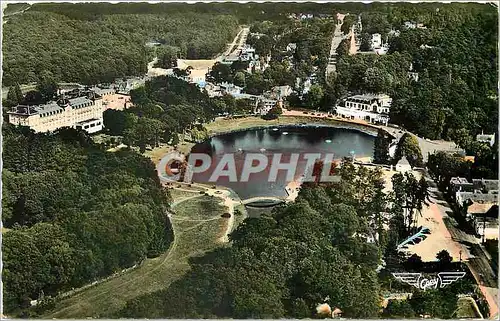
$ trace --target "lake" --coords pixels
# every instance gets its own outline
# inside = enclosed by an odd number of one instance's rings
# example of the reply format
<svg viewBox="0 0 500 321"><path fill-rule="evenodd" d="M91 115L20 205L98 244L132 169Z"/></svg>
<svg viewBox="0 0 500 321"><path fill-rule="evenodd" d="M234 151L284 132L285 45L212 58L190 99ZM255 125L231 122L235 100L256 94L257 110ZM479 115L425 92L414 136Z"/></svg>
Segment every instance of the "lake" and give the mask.
<svg viewBox="0 0 500 321"><path fill-rule="evenodd" d="M301 155L298 160L295 180L305 169L307 160L301 156L305 153L318 153L322 155L333 153L335 159L341 159L346 156L354 155L356 157L372 157L375 137L366 133L355 130L322 126L282 126L247 130L218 135L194 146L190 152L195 153L206 153L212 157L212 164L206 172L193 174L193 182L207 183L213 170L224 154L233 154L239 180L245 157L250 153L260 153L266 155L270 161L275 153L282 153L281 163L289 162L292 154L297 152ZM230 182L227 176L220 177L214 184L225 186L234 190L242 200L262 196L283 197L287 195L285 187L288 182L286 178L286 171L280 170L275 182L268 182L270 164L266 169L261 172L251 174L248 182Z"/></svg>

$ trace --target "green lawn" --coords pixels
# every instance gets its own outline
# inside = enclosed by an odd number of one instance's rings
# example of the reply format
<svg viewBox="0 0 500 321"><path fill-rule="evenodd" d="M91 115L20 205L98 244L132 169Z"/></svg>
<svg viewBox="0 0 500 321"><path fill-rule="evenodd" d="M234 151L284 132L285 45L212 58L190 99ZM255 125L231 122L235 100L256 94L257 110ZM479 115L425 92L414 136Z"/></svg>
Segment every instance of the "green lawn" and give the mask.
<svg viewBox="0 0 500 321"><path fill-rule="evenodd" d="M154 259L148 259L139 267L102 283L96 285L64 299L58 300L54 309L41 317L46 318L67 318L108 317L123 307L127 301L141 295L168 287L171 283L179 278L189 269L188 258L198 255L223 245L216 240L225 232L227 219L220 217L224 210L220 198L207 196L197 193L191 193L192 198L187 198L173 206L173 214L171 218L175 236L174 242L166 253Z"/></svg>

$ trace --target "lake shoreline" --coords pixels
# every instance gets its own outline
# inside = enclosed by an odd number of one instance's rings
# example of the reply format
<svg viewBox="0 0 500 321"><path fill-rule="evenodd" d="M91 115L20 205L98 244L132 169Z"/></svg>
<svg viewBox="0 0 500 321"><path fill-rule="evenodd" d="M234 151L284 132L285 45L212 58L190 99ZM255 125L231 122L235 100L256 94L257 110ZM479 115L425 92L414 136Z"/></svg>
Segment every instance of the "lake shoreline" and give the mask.
<svg viewBox="0 0 500 321"><path fill-rule="evenodd" d="M210 138L226 134L235 133L250 130L264 129L273 127L280 128L288 127L309 128L327 127L344 129L357 131L372 136L377 136L380 127L370 124L362 124L346 120L322 117L300 116L281 116L277 119L273 120L263 120L262 118L254 116L249 116L249 117L230 119L219 119L206 125L208 133L208 138Z"/></svg>

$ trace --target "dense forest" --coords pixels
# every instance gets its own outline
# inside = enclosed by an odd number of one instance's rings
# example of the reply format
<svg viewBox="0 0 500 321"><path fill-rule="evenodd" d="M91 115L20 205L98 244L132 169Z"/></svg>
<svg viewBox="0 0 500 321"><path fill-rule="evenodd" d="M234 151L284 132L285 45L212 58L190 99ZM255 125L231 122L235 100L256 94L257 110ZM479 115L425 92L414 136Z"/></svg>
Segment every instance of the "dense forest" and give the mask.
<svg viewBox="0 0 500 321"><path fill-rule="evenodd" d="M128 302L125 308L112 317L160 318L317 318L316 306L327 302L332 308L340 308L347 318L410 317L425 314L440 318L452 318L457 308L457 295L475 291L471 275L444 290L420 291L406 284L390 284L391 272L404 270L420 272L424 269L443 269L448 270L465 269L460 263L452 264L448 253L442 250L437 256L438 262L425 266L417 255L408 260L395 251L395 245L415 231L414 220L428 196L426 180L418 180L411 174L396 174L393 178L394 192L386 196L381 171L355 167L348 161L335 169L342 178L340 183L308 183L303 186L295 202L275 208L271 214L265 214L259 218L248 218L230 236L233 246L219 249L191 260L191 271L164 290L139 297ZM413 292L413 297L399 306L395 300L381 313L380 307L381 293L392 291ZM314 171L321 172L322 164L316 164ZM390 224L390 230L383 229L382 224ZM382 257L386 263L380 271Z"/></svg>
<svg viewBox="0 0 500 321"><path fill-rule="evenodd" d="M30 300L51 296L86 284L136 264L147 257L154 257L165 251L174 237L166 212L169 207L168 193L161 187L153 164L147 159L132 151L106 152L97 148L86 134L69 128L64 128L53 134L36 134L25 128L18 128L4 124L2 210L3 230L3 300L5 312L14 313L18 310L30 306Z"/></svg>
<svg viewBox="0 0 500 321"><path fill-rule="evenodd" d="M181 279L165 290L140 297L130 302L117 316L124 317L149 318L309 318L315 315L316 306L325 300L342 309L347 317L364 318L377 316L379 312L379 287L376 270L384 245L366 242L366 236L372 232L370 223L377 221L378 209L385 204L381 198L380 172L371 171L364 168L357 169L347 162L342 168L343 182L329 186L319 186L315 184L302 188L296 202L276 208L272 214L246 220L231 235L232 246L219 249L202 257L194 258L191 263L192 270Z"/></svg>
<svg viewBox="0 0 500 321"><path fill-rule="evenodd" d="M102 13L88 17L83 12L81 16L65 12L63 4L59 10L57 6L35 5L23 14L12 16L4 26L4 79L4 85L37 82L42 71L50 72L57 82L79 82L85 84L95 84L103 82L112 82L115 78L142 75L146 72L147 64L154 57L154 48L145 47L147 42L156 41L177 49L178 58L191 59L210 59L224 50L227 43L231 42L238 29L238 22L235 17L224 15L186 13L172 14L146 14L128 13L108 15Z"/></svg>

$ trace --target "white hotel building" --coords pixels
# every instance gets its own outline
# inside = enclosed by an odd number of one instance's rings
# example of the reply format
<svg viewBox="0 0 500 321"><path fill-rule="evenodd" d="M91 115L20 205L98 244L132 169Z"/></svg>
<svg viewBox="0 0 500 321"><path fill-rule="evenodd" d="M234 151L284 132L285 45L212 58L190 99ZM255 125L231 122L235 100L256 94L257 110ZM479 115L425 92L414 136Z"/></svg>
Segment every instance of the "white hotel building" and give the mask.
<svg viewBox="0 0 500 321"><path fill-rule="evenodd" d="M29 106L25 105L19 105L15 107L8 113L9 123L29 127L36 132L47 132L54 131L60 128L65 127L80 128L89 133L94 133L103 129L103 114L104 108L102 102L102 97L93 91L89 91L83 96L68 99L63 96L56 102L50 102L46 104Z"/></svg>
<svg viewBox="0 0 500 321"><path fill-rule="evenodd" d="M364 95L356 95L348 97L335 107L336 114L339 116L352 119L361 119L369 122L387 125L389 118L389 112L392 100L388 95L382 94L366 94Z"/></svg>

